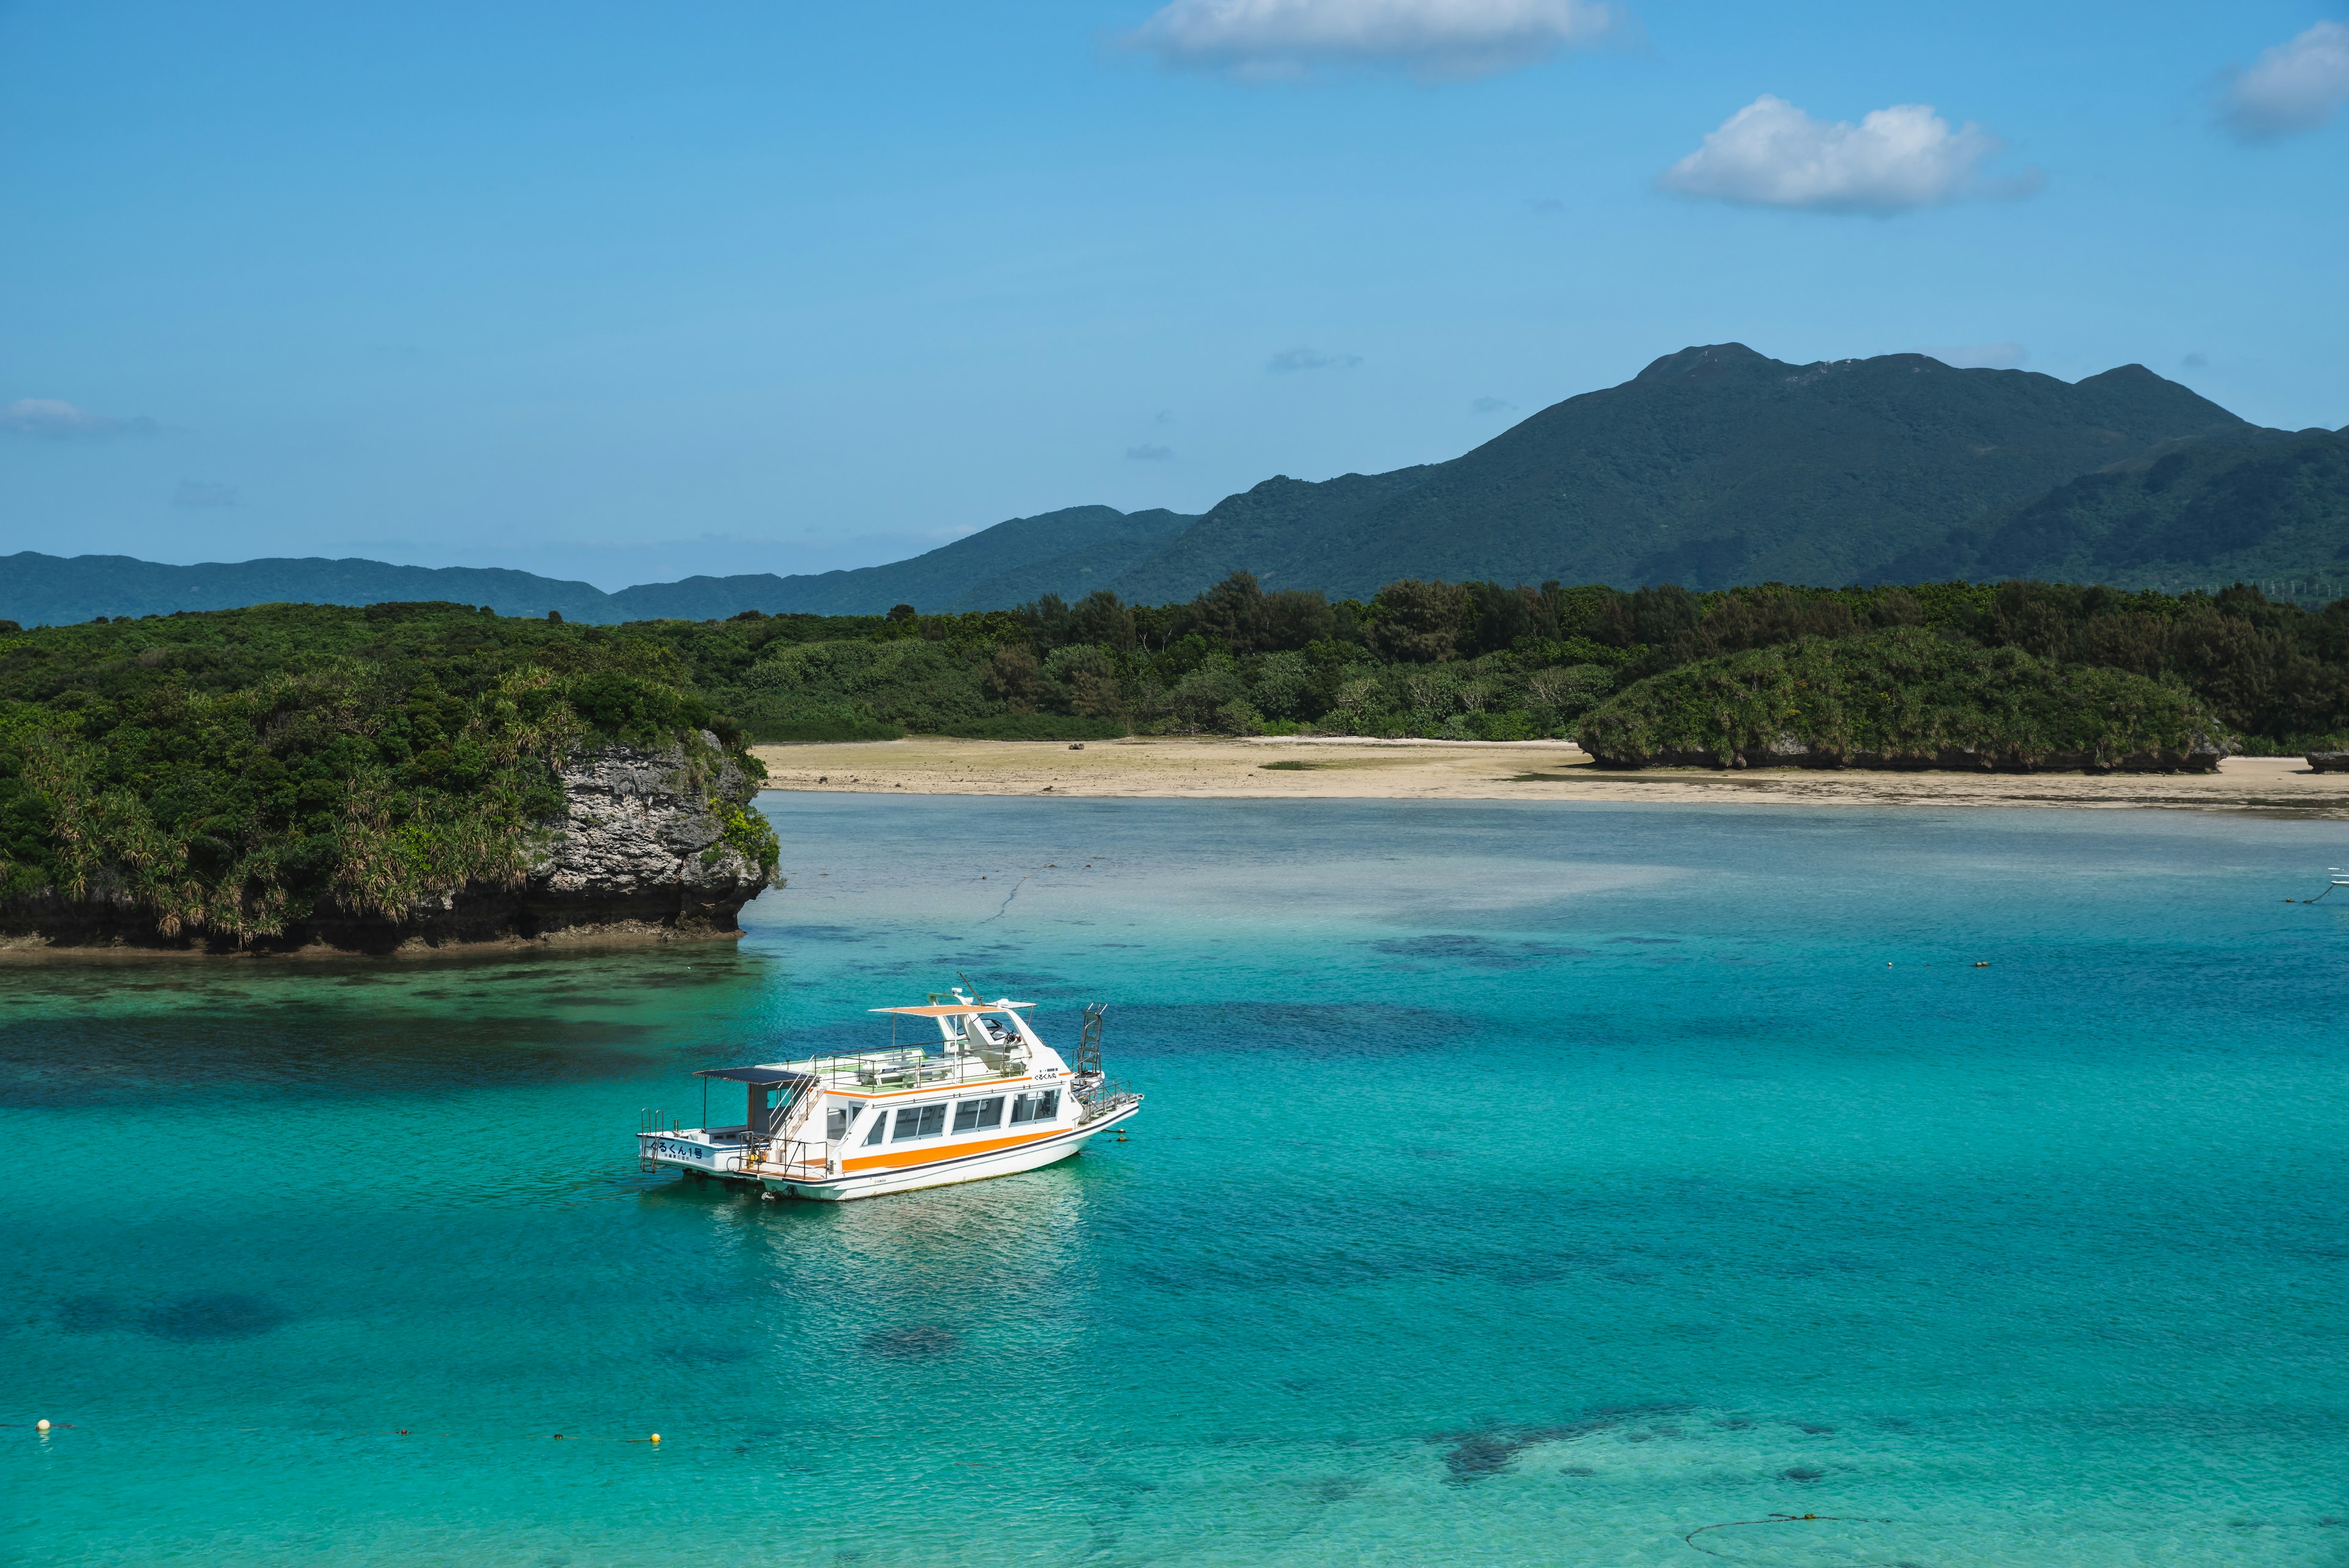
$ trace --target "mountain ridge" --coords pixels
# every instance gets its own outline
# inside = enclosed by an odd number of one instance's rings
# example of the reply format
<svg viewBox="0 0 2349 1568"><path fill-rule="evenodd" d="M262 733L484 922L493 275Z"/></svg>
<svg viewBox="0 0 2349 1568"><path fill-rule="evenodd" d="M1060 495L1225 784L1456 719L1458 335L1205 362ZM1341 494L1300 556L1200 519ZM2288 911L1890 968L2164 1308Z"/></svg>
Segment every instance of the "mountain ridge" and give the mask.
<svg viewBox="0 0 2349 1568"><path fill-rule="evenodd" d="M2075 476L2164 441L2254 429L2224 409L2135 364L2069 383L2032 371L1955 369L1914 353L1792 366L1735 343L1692 347L1654 360L1629 381L1553 403L1459 458L1376 475L1345 474L1317 485L1278 477L1217 504L1163 553L1114 585L1123 597L1143 603L1187 597L1235 567L1253 570L1270 587L1311 587L1360 597L1399 576L1721 587L1735 581L1846 582L1900 551L1927 545Z"/></svg>
<svg viewBox="0 0 2349 1568"><path fill-rule="evenodd" d="M2242 578L2337 585L2349 578L2349 431L2266 430L2134 363L2069 383L2031 371L1955 369L1922 354L1790 365L1736 343L1690 347L1653 360L1628 381L1561 400L1454 460L1314 482L1276 474L1197 514L1083 505L1005 521L898 563L812 575L699 576L605 593L588 584L496 568L429 568L314 557L170 566L123 556L0 556L0 616L31 624L298 599L329 604L441 598L593 622L776 613L877 614L903 602L926 612L999 608L1107 588L1137 604L1184 601L1237 569L1265 584L1364 598L1399 578L1721 587L1766 581L1817 585L2050 576L2173 589Z"/></svg>
<svg viewBox="0 0 2349 1568"><path fill-rule="evenodd" d="M1036 585L1061 573L1070 584L1105 583L1193 519L1160 509L1127 514L1097 504L1006 521L908 560L872 567L803 576L699 576L605 592L589 584L511 569L396 566L360 558L267 557L235 563L161 564L122 556L55 556L31 550L0 557L0 617L26 625L79 623L92 618L241 607L271 601L350 605L435 600L488 606L502 615L543 617L550 611L592 625L656 618L718 619L749 609L775 613L867 614L911 601L925 610L1007 608L1060 588Z"/></svg>

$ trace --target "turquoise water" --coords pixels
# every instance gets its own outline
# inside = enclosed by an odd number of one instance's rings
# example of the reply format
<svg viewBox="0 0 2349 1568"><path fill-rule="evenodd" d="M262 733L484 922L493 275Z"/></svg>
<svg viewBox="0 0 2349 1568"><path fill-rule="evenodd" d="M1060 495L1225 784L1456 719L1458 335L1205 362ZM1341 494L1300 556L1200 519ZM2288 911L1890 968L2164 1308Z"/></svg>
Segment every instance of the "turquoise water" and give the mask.
<svg viewBox="0 0 2349 1568"><path fill-rule="evenodd" d="M792 884L752 907L740 949L382 967L174 964L0 972L1 1534L14 1561L480 1563L2199 1564L2349 1563L2348 905L2291 906L2341 859L2349 826L2172 814L1850 812L1342 803L1062 802L768 795ZM765 1202L636 1168L638 1107L699 1115L689 1069L874 1040L862 1009L938 990L955 972L1038 1000L1047 1038L1072 1042L1079 1003L1109 1002L1109 1066L1150 1096L1127 1141L1022 1177L841 1207Z"/></svg>

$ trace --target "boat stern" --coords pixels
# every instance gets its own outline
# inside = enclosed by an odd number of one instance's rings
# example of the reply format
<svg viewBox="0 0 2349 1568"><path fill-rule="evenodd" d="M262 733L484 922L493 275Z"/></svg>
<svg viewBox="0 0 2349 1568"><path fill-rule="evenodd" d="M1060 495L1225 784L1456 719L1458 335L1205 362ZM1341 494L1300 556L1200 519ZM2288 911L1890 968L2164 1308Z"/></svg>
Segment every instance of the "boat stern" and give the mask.
<svg viewBox="0 0 2349 1568"><path fill-rule="evenodd" d="M756 1181L755 1160L749 1141L749 1128L745 1127L650 1130L638 1132L640 1164L647 1169L667 1168L737 1181Z"/></svg>

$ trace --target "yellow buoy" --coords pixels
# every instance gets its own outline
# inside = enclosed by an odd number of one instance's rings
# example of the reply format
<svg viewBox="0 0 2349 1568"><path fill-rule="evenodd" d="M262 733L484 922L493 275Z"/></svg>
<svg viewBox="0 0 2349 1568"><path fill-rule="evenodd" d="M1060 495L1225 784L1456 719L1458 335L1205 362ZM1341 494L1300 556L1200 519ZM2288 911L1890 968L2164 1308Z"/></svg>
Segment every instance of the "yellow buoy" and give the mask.
<svg viewBox="0 0 2349 1568"><path fill-rule="evenodd" d="M46 1432L51 1429L51 1422L46 1418L40 1418L36 1424L36 1430Z"/></svg>
<svg viewBox="0 0 2349 1568"><path fill-rule="evenodd" d="M661 1435L657 1432L650 1434L650 1442L657 1445L661 1441Z"/></svg>

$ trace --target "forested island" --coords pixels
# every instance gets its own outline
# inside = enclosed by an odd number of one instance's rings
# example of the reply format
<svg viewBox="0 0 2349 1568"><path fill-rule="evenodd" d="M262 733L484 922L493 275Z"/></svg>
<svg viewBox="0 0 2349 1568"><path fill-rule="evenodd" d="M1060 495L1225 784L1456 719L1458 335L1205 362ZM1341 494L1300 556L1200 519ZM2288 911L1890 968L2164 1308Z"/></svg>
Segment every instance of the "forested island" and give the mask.
<svg viewBox="0 0 2349 1568"><path fill-rule="evenodd" d="M722 935L776 870L777 842L750 806L761 770L667 644L654 637L497 617L461 606L387 604L363 608L284 605L22 631L0 622L0 949L140 947L198 950L305 949L373 951L494 941Z"/></svg>
<svg viewBox="0 0 2349 1568"><path fill-rule="evenodd" d="M896 738L908 732L1062 742L1126 735L1343 734L1496 741L1573 737L1606 766L1819 766L2110 770L2210 768L2224 753L2340 752L2349 732L2349 599L2312 612L2242 587L2177 596L2025 581L1829 589L1767 586L1713 591L1396 581L1365 601L1261 588L1238 572L1185 604L1133 607L1106 592L978 614L767 615L587 627L455 605L273 606L22 629L0 621L0 943L356 949L595 935L724 933L777 868L779 846L750 803L761 773L750 742Z"/></svg>

